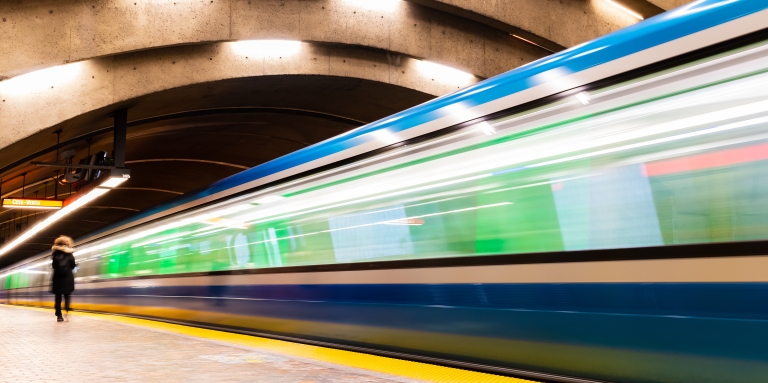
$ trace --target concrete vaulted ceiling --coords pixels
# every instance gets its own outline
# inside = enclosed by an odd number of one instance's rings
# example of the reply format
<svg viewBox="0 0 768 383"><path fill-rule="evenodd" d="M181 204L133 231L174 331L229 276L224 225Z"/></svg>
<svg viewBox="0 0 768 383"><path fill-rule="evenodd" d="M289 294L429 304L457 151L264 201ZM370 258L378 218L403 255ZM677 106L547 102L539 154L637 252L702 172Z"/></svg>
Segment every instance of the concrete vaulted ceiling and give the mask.
<svg viewBox="0 0 768 383"><path fill-rule="evenodd" d="M112 151L111 115L117 109L128 108L129 120L127 160L133 176L129 182L45 230L0 259L1 267L47 250L56 234L67 234L76 237L214 181L545 56L637 22L603 0L535 0L501 1L456 0L372 1L350 0L20 0L0 2L0 113L0 173L3 196L19 196L25 179L25 196L53 196L53 169L31 166L30 161L56 161L54 131L61 130L61 150L76 149L76 161L97 150ZM7 242L44 217L43 212L0 210L0 237ZM266 51L238 40L282 39L300 41L292 51ZM423 70L422 59L459 69L472 76L446 75ZM645 16L660 13L664 4L652 4L642 0L620 0L640 3ZM67 197L69 188L59 186L59 197Z"/></svg>

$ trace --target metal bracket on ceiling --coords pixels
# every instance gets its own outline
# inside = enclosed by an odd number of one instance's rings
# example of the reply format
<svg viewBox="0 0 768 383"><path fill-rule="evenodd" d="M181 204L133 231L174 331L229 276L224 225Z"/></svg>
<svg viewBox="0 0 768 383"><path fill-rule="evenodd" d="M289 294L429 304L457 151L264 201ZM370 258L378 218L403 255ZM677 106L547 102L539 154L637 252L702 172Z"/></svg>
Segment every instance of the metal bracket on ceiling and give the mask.
<svg viewBox="0 0 768 383"><path fill-rule="evenodd" d="M48 167L75 168L82 169L112 170L119 169L114 166L90 165L80 164L76 164L56 163L34 161L30 163L37 166Z"/></svg>
<svg viewBox="0 0 768 383"><path fill-rule="evenodd" d="M97 165L78 164L54 162L49 162L31 161L32 165L44 167L56 167L72 169L116 170L125 168L125 163L126 139L127 133L127 109L124 108L116 111L114 115L113 146L113 166ZM58 162L59 140L61 130L57 130L54 134L57 134L57 160ZM89 152L90 150L90 140L89 142Z"/></svg>

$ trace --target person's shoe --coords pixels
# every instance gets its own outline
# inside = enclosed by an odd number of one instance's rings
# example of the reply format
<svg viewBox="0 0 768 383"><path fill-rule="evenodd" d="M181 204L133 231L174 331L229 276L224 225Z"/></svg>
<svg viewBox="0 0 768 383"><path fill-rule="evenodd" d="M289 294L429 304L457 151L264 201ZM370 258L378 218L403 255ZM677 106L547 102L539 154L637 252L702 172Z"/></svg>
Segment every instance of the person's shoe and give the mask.
<svg viewBox="0 0 768 383"><path fill-rule="evenodd" d="M62 322L64 321L63 317L59 316L57 318L57 322Z"/></svg>

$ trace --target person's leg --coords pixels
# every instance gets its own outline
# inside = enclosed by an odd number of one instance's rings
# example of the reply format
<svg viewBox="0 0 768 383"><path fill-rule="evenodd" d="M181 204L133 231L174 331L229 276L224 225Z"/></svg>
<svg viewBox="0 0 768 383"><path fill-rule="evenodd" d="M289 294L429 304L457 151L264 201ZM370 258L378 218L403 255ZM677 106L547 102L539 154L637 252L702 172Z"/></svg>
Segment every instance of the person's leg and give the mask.
<svg viewBox="0 0 768 383"><path fill-rule="evenodd" d="M57 317L61 317L62 315L61 310L61 306L62 294L55 294L55 314Z"/></svg>
<svg viewBox="0 0 768 383"><path fill-rule="evenodd" d="M66 294L64 295L65 305L65 311L69 312L70 310L70 294Z"/></svg>

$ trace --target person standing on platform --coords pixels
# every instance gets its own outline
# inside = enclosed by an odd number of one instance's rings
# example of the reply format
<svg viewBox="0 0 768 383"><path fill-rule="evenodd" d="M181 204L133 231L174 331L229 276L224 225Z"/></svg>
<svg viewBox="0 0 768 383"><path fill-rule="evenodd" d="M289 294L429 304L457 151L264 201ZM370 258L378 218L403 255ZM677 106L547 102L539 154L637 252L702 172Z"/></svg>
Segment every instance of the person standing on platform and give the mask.
<svg viewBox="0 0 768 383"><path fill-rule="evenodd" d="M61 306L62 296L64 297L66 311L70 312L70 295L74 290L74 280L73 269L77 266L73 254L73 241L70 237L64 236L59 236L54 242L52 257L53 279L52 277L51 293L55 294L55 314L59 323L64 320L62 316Z"/></svg>

